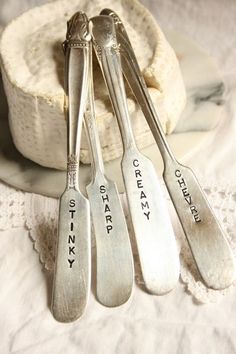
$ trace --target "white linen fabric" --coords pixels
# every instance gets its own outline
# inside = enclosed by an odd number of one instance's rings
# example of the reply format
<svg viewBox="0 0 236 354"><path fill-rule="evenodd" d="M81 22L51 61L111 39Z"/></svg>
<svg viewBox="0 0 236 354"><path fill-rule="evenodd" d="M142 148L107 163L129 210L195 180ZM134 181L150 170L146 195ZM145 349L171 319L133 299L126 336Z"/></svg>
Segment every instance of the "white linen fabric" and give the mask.
<svg viewBox="0 0 236 354"><path fill-rule="evenodd" d="M46 197L31 193L24 193L4 185L0 185L0 205L2 209L0 217L0 230L9 230L7 229L23 226L29 231L29 235L34 244L34 248L39 254L39 260L52 277L54 267L55 244L57 233L58 215L59 203L58 199ZM167 195L172 222L180 251L181 267L181 280L185 284L187 292L192 295L195 300L201 303L219 302L223 296L234 289L234 284L227 289L219 291L207 288L202 281L197 269L187 242L172 205ZM232 192L232 186L225 185L219 186L213 184L204 188L210 203L213 208L225 231L232 249L233 249L236 256L236 220L235 216L236 202L236 190ZM135 264L135 272L136 282L140 287L144 289L144 285L133 233L130 227L130 233ZM123 206L126 216L128 225L130 225L129 220L127 203L125 195L121 195ZM95 260L95 239L93 234L92 242L93 252L93 257ZM154 302L156 297L153 297Z"/></svg>
<svg viewBox="0 0 236 354"><path fill-rule="evenodd" d="M225 291L218 292L206 289L199 279L186 243L182 237L178 239L181 249L181 281L171 293L161 297L149 295L143 289L137 257L135 254L136 276L136 284L131 298L125 305L112 309L107 308L99 304L95 297L94 280L86 314L78 321L71 324L60 324L55 321L50 312L50 302L53 264L53 250L56 232L58 200L18 191L0 182L0 280L1 284L0 297L0 353L39 354L110 354L114 353L141 354L236 354L236 290L233 286ZM187 161L200 178L203 186L216 212L227 232L231 244L235 252L236 232L236 185L235 181L236 165L236 143L235 139L236 127L236 47L235 38L236 24L235 20L236 4L235 0L215 1L153 0L141 1L151 10L162 27L170 27L193 38L217 59L228 87L227 102L228 115L217 129L211 141ZM29 1L0 0L0 25L4 26L9 20L26 8L45 1ZM38 255L33 249L29 234L34 242L34 246L40 254L40 260L45 265L40 265Z"/></svg>

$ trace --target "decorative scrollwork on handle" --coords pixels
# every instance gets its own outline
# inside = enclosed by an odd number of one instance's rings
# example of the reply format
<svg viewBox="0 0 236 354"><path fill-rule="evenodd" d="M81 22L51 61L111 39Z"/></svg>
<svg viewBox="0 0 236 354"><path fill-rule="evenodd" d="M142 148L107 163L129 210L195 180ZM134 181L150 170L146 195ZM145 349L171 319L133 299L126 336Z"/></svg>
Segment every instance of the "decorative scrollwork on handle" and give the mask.
<svg viewBox="0 0 236 354"><path fill-rule="evenodd" d="M66 38L68 41L71 40L77 40L86 41L90 40L90 35L88 27L88 21L87 17L85 13L78 11L80 12L75 13L67 23L67 31Z"/></svg>
<svg viewBox="0 0 236 354"><path fill-rule="evenodd" d="M68 186L71 188L76 187L78 184L78 177L79 161L79 157L76 155L70 155L68 158L67 166L67 170Z"/></svg>
<svg viewBox="0 0 236 354"><path fill-rule="evenodd" d="M91 38L91 37L88 26L88 19L85 13L84 13L80 11L76 13L75 13L67 23L67 30L66 39L63 43L63 50L65 51L67 47L75 48L77 47L79 48L88 46L88 43Z"/></svg>
<svg viewBox="0 0 236 354"><path fill-rule="evenodd" d="M96 40L93 40L93 43L96 54L99 60L101 60L102 56L102 49L100 45L99 46Z"/></svg>

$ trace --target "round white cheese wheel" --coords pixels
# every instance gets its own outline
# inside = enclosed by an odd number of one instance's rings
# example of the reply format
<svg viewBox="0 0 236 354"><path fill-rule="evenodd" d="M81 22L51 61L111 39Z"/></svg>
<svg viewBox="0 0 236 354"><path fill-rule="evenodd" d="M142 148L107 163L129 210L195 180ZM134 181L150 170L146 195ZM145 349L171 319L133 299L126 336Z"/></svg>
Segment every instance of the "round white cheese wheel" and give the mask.
<svg viewBox="0 0 236 354"><path fill-rule="evenodd" d="M60 169L66 169L66 121L64 111L64 92L63 88L64 66L64 56L61 45L65 38L67 21L78 10L85 11L89 17L97 15L103 8L108 7L107 0L94 0L90 1L82 0L60 0L32 9L15 19L3 31L0 42L1 66L3 80L9 107L9 121L14 142L19 151L26 157L44 166ZM148 10L135 0L112 1L111 7L120 17L124 22L154 103L159 113L164 131L168 134L172 132L185 105L186 97L184 85L176 56L156 22ZM119 129L99 67L94 58L94 80L96 117L104 160L109 161L122 155L122 144ZM137 145L141 149L153 143L153 137L139 107L127 88L128 104L131 121ZM90 163L90 153L85 132L83 130L82 135L80 160L84 163Z"/></svg>

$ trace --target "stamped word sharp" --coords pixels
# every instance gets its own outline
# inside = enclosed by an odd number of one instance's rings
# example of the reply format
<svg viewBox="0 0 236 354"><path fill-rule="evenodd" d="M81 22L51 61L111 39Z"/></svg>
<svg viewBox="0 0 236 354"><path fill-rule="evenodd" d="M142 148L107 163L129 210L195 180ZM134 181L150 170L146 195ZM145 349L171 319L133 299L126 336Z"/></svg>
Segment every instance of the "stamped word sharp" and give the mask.
<svg viewBox="0 0 236 354"><path fill-rule="evenodd" d="M102 185L101 185L99 189L100 191L101 197L102 195L102 200L104 204L104 212L105 216L106 228L107 234L109 234L113 228L112 223L112 216L109 202L109 195L108 195L106 190L106 186Z"/></svg>

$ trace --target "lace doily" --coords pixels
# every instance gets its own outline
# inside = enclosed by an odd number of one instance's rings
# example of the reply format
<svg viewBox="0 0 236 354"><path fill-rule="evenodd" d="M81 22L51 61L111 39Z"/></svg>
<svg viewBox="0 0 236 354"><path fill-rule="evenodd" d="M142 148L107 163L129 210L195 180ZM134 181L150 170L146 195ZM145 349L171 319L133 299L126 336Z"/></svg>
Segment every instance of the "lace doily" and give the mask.
<svg viewBox="0 0 236 354"><path fill-rule="evenodd" d="M57 231L58 211L59 203L58 199L51 198L29 193L25 193L14 189L0 183L0 230L23 226L27 228L30 237L34 244L34 248L39 254L40 261L48 272L53 272L54 262L54 254ZM202 282L184 235L170 201L169 201L172 220L180 251L181 269L181 280L185 287L187 292L192 294L195 300L202 303L217 302L232 289L233 285L227 289L219 291L207 288ZM212 184L208 186L204 186L204 190L212 207L226 232L227 238L236 256L236 188L232 190L232 187L223 185L220 187ZM133 244L136 282L140 287L144 287L138 256L130 221L127 219L131 238ZM122 195L122 203L128 219L127 204L124 195ZM95 245L94 236L92 246L94 252Z"/></svg>

